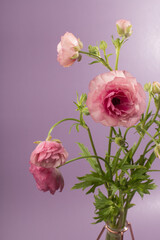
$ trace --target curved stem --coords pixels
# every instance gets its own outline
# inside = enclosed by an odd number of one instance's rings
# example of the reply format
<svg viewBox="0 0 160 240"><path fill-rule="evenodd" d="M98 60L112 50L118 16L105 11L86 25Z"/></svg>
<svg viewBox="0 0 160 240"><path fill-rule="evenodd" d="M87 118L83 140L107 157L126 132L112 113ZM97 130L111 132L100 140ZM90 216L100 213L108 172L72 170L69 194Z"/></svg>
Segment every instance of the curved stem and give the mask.
<svg viewBox="0 0 160 240"><path fill-rule="evenodd" d="M142 130L150 137L153 142L155 142L155 144L158 144L156 140L152 137L150 133L148 132L143 128Z"/></svg>
<svg viewBox="0 0 160 240"><path fill-rule="evenodd" d="M96 55L92 54L88 52L83 51L79 51L79 53L87 55L94 58L98 60L111 71L113 70L109 64L108 62L107 62L102 58Z"/></svg>
<svg viewBox="0 0 160 240"><path fill-rule="evenodd" d="M50 129L48 133L48 138L51 134L51 133L56 126L63 122L68 121L75 121L80 123L81 122L77 119L71 118L67 118L63 119L54 124Z"/></svg>
<svg viewBox="0 0 160 240"><path fill-rule="evenodd" d="M76 161L77 160L91 158L97 158L97 157L103 161L105 162L105 159L99 156L92 155L90 156L83 156L75 158L72 159L67 161L68 162L64 162L66 163L61 166L63 166L72 162Z"/></svg>
<svg viewBox="0 0 160 240"><path fill-rule="evenodd" d="M130 126L132 127L127 128L124 135L124 140L126 140L126 136L128 132L131 128L134 128L134 126Z"/></svg>

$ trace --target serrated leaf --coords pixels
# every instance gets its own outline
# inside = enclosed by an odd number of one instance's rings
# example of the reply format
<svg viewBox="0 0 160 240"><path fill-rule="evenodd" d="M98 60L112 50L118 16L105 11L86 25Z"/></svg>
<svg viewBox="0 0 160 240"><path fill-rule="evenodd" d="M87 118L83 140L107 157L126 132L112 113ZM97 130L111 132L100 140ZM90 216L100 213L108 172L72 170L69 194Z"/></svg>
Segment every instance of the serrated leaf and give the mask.
<svg viewBox="0 0 160 240"><path fill-rule="evenodd" d="M87 174L81 177L77 177L77 179L82 182L80 182L74 185L72 189L80 189L80 187L83 191L84 190L89 187L91 187L87 193L85 194L88 194L92 192L94 193L96 187L102 185L103 183L104 185L105 179L102 178L102 176L95 172L91 172L91 174Z"/></svg>
<svg viewBox="0 0 160 240"><path fill-rule="evenodd" d="M91 154L88 149L89 148L85 147L85 145L81 143L77 142L78 145L82 152L79 154L83 157L84 156L91 156ZM96 159L91 157L92 158L86 158L86 159L94 170L98 172L99 172L99 169Z"/></svg>
<svg viewBox="0 0 160 240"><path fill-rule="evenodd" d="M156 158L156 156L154 152L153 151L149 158L146 164L145 165L146 168L149 169L150 169L150 168L152 164Z"/></svg>

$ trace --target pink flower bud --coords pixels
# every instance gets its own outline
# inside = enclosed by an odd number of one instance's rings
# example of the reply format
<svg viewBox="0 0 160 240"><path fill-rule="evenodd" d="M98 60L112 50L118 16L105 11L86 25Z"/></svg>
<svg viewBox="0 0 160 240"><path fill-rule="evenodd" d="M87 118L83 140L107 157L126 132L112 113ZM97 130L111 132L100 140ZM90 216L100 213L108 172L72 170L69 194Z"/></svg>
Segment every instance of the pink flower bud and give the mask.
<svg viewBox="0 0 160 240"><path fill-rule="evenodd" d="M160 83L158 82L153 82L152 87L152 92L155 94L160 94Z"/></svg>
<svg viewBox="0 0 160 240"><path fill-rule="evenodd" d="M118 34L122 37L129 38L127 37L131 36L132 32L132 26L130 22L130 21L125 20L121 19L116 22L117 30Z"/></svg>
<svg viewBox="0 0 160 240"><path fill-rule="evenodd" d="M57 61L64 67L68 67L72 65L76 60L79 56L79 51L82 49L83 45L84 44L71 33L67 32L61 38L61 40L59 44L57 46L57 50L58 54L57 57Z"/></svg>

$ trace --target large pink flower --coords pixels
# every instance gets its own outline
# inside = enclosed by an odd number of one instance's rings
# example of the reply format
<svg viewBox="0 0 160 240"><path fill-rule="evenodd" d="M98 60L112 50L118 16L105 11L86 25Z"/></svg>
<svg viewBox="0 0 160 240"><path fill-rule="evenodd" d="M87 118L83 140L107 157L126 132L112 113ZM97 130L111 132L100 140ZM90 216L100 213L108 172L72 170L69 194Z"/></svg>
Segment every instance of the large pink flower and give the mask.
<svg viewBox="0 0 160 240"><path fill-rule="evenodd" d="M91 81L89 87L89 91L87 99L87 104L91 117L97 122L99 122L106 126L123 126L128 127L132 126L137 123L145 109L146 104L145 101L145 93L142 87L131 74L125 71L113 71L99 75Z"/></svg>
<svg viewBox="0 0 160 240"><path fill-rule="evenodd" d="M72 65L76 60L79 56L79 52L83 45L80 40L75 37L72 33L67 32L61 37L61 41L57 46L57 50L58 54L57 59L61 66L62 65L64 67L68 67Z"/></svg>
<svg viewBox="0 0 160 240"><path fill-rule="evenodd" d="M40 143L39 143L35 149L32 153L30 158L30 162L38 166L44 167L47 168L54 168L60 166L64 164L68 156L68 154L66 150L64 148L61 143L54 141L44 141Z"/></svg>
<svg viewBox="0 0 160 240"><path fill-rule="evenodd" d="M50 191L51 194L54 194L56 190L58 190L62 191L64 186L64 181L62 176L59 170L55 168L47 168L39 167L31 163L30 166L30 171L33 175L37 184L38 189L44 191L44 192L49 191Z"/></svg>

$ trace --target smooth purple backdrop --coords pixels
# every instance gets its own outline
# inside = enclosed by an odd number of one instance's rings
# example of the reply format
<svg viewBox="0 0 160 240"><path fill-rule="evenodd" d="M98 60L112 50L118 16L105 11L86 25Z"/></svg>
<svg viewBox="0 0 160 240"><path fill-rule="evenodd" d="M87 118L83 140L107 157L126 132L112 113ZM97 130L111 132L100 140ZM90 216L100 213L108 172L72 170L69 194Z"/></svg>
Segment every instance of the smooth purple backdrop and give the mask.
<svg viewBox="0 0 160 240"><path fill-rule="evenodd" d="M33 141L45 139L50 127L56 122L66 117L78 117L73 102L76 97L76 89L80 94L88 91L88 84L93 77L105 71L104 67L100 65L89 66L90 59L84 56L82 63L75 63L71 68L63 68L56 61L56 48L61 36L67 31L71 32L81 39L85 50L90 43L94 45L101 40L107 40L109 47L108 53L115 51L111 43L111 35L117 36L115 24L116 20L123 18L130 20L133 26L133 35L121 50L119 69L130 71L143 86L148 81L159 81L160 51L160 2L156 0L152 1L142 0L129 1L90 0L0 0L0 60L1 86L0 91L1 119L1 166L0 185L1 189L0 212L0 240L7 240L61 240L65 239L88 240L95 240L104 224L93 225L94 208L93 203L93 196L88 196L80 190L70 190L76 181L76 176L81 176L91 169L84 159L61 168L65 181L65 187L62 193L56 192L55 196L37 190L35 182L29 171L29 162L30 154L34 147ZM135 207L131 209L128 215L128 219L132 224L136 240L149 239L159 240L160 196L160 187L149 195L145 196L143 200L137 195L134 199ZM64 123L57 127L52 137L61 139L71 158L78 156L79 150L75 143L77 141L87 144L90 149L89 139L84 129L78 135L74 129L69 136L68 131L72 123ZM93 122L89 117L86 121L90 124L97 148L98 153L104 155L107 145L107 136L109 129ZM160 176L159 172L154 175L156 184L160 186ZM160 169L160 159L155 161L154 168ZM136 134L128 139L132 143L136 141ZM125 239L130 240L130 234L126 232ZM115 57L111 56L111 65Z"/></svg>

